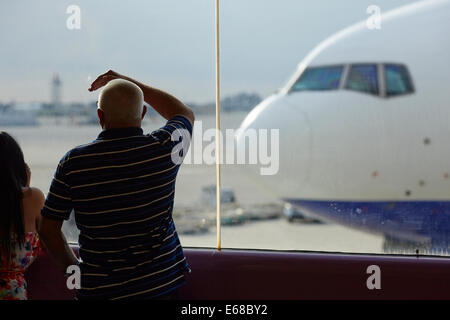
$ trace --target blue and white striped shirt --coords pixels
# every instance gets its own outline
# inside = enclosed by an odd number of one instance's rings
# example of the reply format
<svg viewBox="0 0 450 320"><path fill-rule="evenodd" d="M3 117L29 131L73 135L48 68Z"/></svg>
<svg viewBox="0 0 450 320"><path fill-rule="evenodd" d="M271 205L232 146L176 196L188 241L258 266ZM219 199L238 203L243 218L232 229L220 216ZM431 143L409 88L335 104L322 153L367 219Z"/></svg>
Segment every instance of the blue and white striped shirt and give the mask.
<svg viewBox="0 0 450 320"><path fill-rule="evenodd" d="M184 272L189 270L172 218L176 177L181 163L174 163L171 156L173 152L187 152L179 149L182 140L189 141L193 130L190 122L182 116L175 116L163 127L145 136L141 128L126 128L105 130L91 143L71 149L60 161L53 180L42 212L43 216L52 219L67 220L74 209L76 224L80 231L79 239L81 263L81 289L77 291L77 299L148 299L168 293L185 283ZM181 137L173 140L172 136Z"/></svg>

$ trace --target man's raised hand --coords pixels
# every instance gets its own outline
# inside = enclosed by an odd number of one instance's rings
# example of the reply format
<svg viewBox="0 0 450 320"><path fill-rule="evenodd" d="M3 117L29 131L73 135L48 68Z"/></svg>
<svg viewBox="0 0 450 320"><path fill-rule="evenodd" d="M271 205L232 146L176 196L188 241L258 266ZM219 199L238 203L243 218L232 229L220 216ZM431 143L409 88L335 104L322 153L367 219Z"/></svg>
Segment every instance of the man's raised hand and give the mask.
<svg viewBox="0 0 450 320"><path fill-rule="evenodd" d="M92 92L104 86L110 81L115 79L122 78L122 76L118 73L114 71L110 70L109 71L97 77L97 79L93 82L88 90Z"/></svg>

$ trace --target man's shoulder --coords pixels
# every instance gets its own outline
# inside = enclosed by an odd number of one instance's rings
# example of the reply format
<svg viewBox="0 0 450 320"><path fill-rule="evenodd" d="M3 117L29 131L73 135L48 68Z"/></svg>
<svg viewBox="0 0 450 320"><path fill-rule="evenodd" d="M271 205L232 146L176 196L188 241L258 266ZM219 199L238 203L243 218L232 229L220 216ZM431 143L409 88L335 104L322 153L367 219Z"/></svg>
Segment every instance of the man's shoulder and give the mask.
<svg viewBox="0 0 450 320"><path fill-rule="evenodd" d="M164 126L156 130L148 135L159 142L163 147L167 148L167 147L171 148L182 140L179 139L187 139L187 141L190 141L193 129L193 128L189 120L185 116L177 115L168 120Z"/></svg>
<svg viewBox="0 0 450 320"><path fill-rule="evenodd" d="M71 149L65 154L61 160L61 162L66 163L76 159L82 159L90 155L96 155L109 154L117 152L121 152L125 150L132 150L136 149L137 152L141 149L135 145L147 144L146 145L154 143L154 147L158 148L158 144L154 136L151 133L138 136L132 136L118 139L108 140L96 139L90 142L85 144L79 145Z"/></svg>
<svg viewBox="0 0 450 320"><path fill-rule="evenodd" d="M100 141L96 139L88 143L76 146L71 149L65 153L65 154L61 159L60 164L64 164L68 163L71 159L75 159L80 157L81 156L94 152L96 149L96 144Z"/></svg>
<svg viewBox="0 0 450 320"><path fill-rule="evenodd" d="M62 161L67 161L72 158L82 155L86 154L87 153L94 148L96 148L94 146L97 140L95 140L88 143L80 145L74 147L68 151L67 151L65 155L63 156Z"/></svg>

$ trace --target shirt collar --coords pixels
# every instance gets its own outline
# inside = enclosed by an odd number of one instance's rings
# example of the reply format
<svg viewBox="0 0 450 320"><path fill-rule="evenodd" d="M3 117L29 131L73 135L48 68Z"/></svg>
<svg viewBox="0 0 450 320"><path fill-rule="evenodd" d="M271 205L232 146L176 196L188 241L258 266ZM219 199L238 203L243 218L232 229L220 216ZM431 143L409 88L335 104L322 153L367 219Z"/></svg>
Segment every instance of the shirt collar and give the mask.
<svg viewBox="0 0 450 320"><path fill-rule="evenodd" d="M99 135L97 139L100 140L111 139L127 137L132 136L138 136L143 135L143 129L139 127L129 127L125 128L121 128L107 129L102 131Z"/></svg>

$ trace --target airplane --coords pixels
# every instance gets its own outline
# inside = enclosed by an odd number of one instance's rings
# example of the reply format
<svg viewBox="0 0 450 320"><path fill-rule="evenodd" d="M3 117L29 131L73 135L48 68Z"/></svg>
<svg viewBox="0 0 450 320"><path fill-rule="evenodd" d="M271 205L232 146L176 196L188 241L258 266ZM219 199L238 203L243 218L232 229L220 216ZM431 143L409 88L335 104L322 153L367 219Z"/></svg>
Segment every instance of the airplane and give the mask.
<svg viewBox="0 0 450 320"><path fill-rule="evenodd" d="M236 137L238 147L246 144L245 132L249 129L279 129L279 172L274 175L261 175L255 166L246 166L247 172L262 185L268 187L277 197L293 206L304 215L317 217L366 231L384 235L385 252L417 250L421 252L448 255L450 251L450 108L450 42L447 34L450 29L450 0L427 0L406 5L382 14L380 18L380 29L369 29L364 20L334 34L317 45L300 63L296 71L283 88L260 103L246 116Z"/></svg>

